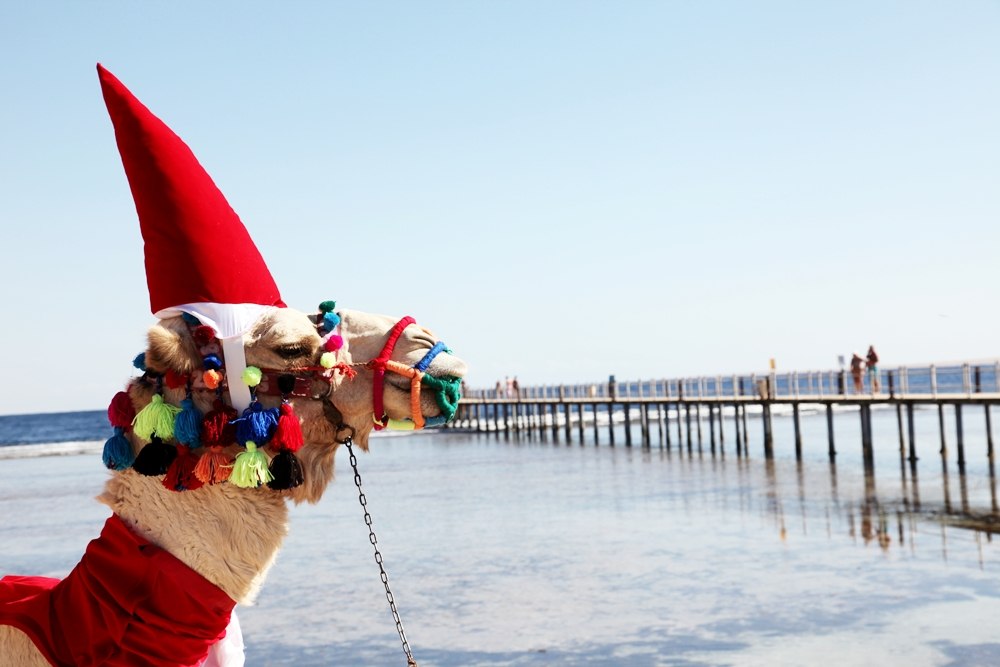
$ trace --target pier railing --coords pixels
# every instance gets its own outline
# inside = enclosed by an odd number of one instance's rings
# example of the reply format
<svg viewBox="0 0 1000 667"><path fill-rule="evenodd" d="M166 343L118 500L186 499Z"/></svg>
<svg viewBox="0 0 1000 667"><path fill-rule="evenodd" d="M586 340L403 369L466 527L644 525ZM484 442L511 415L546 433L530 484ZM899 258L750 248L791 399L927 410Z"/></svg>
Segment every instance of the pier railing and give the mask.
<svg viewBox="0 0 1000 667"><path fill-rule="evenodd" d="M703 421L708 427L708 439L714 453L717 433L720 447L725 439L724 424L727 419L733 429L738 454L748 446L748 408L761 416L765 455L773 456L772 414L778 405L791 411L797 457L801 457L802 441L799 412L804 404L820 404L825 406L830 460L835 456L833 408L857 409L860 418L865 465L873 459L872 411L877 406L896 408L900 454L916 461L914 407L932 405L937 407L942 451L946 450L944 407L953 408L959 465L965 465L963 407L984 408L988 458L994 459L991 407L1000 403L1000 361L890 368L856 378L846 369L838 370L622 381L611 378L603 383L519 387L512 392L502 383L491 389L465 390L453 428L470 428L477 431L551 433L556 439L561 429L570 440L575 424L579 440L583 442L585 423L593 427L593 442L598 442L598 421L606 424L609 441L615 443L615 424L622 424L626 446L632 443L633 415L638 419L642 444L650 445L654 423L661 442L670 448L672 424L676 427L677 442L702 443Z"/></svg>
<svg viewBox="0 0 1000 667"><path fill-rule="evenodd" d="M470 399L584 400L591 399L620 401L630 399L751 399L792 400L845 398L879 395L900 399L968 396L1000 393L1000 360L988 362L918 366L903 366L879 370L877 374L862 373L860 391L856 385L852 374L846 369L776 373L721 375L686 378L636 380L618 381L611 377L607 382L576 384L544 385L520 387L516 391L502 385L498 388L466 389L463 396Z"/></svg>

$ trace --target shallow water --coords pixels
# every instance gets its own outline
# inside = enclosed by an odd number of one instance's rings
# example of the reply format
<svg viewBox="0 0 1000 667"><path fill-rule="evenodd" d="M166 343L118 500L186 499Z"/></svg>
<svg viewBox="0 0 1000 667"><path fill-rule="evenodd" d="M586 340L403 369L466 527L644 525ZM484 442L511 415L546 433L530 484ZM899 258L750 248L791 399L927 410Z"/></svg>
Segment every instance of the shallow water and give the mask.
<svg viewBox="0 0 1000 667"><path fill-rule="evenodd" d="M776 459L767 462L751 425L750 458L736 458L729 431L724 453L712 454L706 441L687 450L622 445L568 443L452 433L376 439L360 458L361 474L389 579L415 657L420 666L499 665L992 665L1000 663L1000 643L993 627L1000 616L1000 552L990 533L953 526L961 516L996 513L996 482L983 455L985 444L966 415L967 474L937 457L937 414L920 414L917 474L899 459L894 413L877 414L875 474L863 473L856 417L838 415L838 458L832 466L826 456L825 417L805 417L806 446L801 464L794 459L789 420L776 421ZM338 477L320 504L293 508L291 534L255 606L238 608L247 643L247 665L406 665L367 535L345 450L337 456ZM73 565L107 513L92 500L106 474L92 455L0 460L0 507L8 518L0 572L62 574Z"/></svg>

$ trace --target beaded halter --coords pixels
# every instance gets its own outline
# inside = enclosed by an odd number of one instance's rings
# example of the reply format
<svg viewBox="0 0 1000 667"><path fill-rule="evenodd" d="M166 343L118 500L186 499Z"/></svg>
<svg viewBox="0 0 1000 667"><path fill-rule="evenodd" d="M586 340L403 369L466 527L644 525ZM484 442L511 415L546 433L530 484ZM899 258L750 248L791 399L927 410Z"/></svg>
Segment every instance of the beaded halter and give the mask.
<svg viewBox="0 0 1000 667"><path fill-rule="evenodd" d="M439 341L424 356L418 363L411 368L390 359L395 346L406 327L417 323L413 317L405 316L393 327L379 356L364 365L373 370L373 417L376 431L387 427L394 430L419 430L423 428L443 425L454 417L460 397L460 379L455 377L436 378L425 372L438 354L452 352L445 344ZM384 409L384 378L386 370L410 379L410 403L411 417L407 419L390 419ZM442 414L432 417L424 417L420 405L422 385L432 391Z"/></svg>

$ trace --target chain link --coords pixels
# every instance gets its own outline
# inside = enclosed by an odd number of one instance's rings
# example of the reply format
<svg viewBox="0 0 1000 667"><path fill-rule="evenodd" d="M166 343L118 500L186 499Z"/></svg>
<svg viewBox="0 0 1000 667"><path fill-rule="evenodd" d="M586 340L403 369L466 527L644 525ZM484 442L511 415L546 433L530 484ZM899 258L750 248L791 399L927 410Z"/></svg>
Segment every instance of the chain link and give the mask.
<svg viewBox="0 0 1000 667"><path fill-rule="evenodd" d="M342 441L347 447L349 453L350 461L354 474L354 481L359 493L359 500L364 512L364 521L369 530L369 540L373 547L375 560L380 570L380 577L385 589L386 596L407 661L407 667L418 667L413 657L407 641L400 617L397 610L394 599L389 586L388 577L383 565L383 559L378 546L377 539L372 526L372 518L367 508L367 500L362 488L360 475L357 464L357 460L352 447L352 438L349 436Z"/></svg>

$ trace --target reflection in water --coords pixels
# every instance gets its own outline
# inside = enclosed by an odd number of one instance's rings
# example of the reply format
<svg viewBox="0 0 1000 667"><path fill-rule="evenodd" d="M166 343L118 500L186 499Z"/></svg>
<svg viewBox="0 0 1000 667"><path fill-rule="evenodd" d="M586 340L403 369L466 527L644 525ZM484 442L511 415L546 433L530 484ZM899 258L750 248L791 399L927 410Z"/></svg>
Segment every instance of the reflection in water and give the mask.
<svg viewBox="0 0 1000 667"><path fill-rule="evenodd" d="M970 475L963 465L950 470L946 457L941 457L941 477L930 476L935 486L927 496L934 500L922 500L917 461L899 455L898 484L885 484L892 480L876 475L875 465L869 461L859 471L856 464L823 463L740 457L726 460L724 454L679 448L659 450L660 459L681 464L689 475L694 475L701 471L710 473L716 484L729 487L722 499L735 492L741 514L750 513L760 500L781 541L788 541L787 510L789 499L794 497L801 533L808 534L810 522L823 515L827 536L837 537L831 519L839 516L847 525L847 536L863 545L876 545L887 554L895 547L914 552L917 544L915 537L932 522L940 526L942 560L947 561L948 527L971 531L982 556L982 543L992 543L992 535L1000 532L995 466L990 460L987 475ZM957 476L960 500L957 505L952 501L953 476ZM824 465L827 471L827 484L818 484ZM697 512L698 508L685 500L686 509ZM844 489L839 475L845 475L848 483ZM656 460L655 448L651 452L650 460ZM891 492L891 488L899 488L898 495ZM735 481L729 478L735 468ZM971 492L977 488L980 498Z"/></svg>

